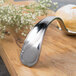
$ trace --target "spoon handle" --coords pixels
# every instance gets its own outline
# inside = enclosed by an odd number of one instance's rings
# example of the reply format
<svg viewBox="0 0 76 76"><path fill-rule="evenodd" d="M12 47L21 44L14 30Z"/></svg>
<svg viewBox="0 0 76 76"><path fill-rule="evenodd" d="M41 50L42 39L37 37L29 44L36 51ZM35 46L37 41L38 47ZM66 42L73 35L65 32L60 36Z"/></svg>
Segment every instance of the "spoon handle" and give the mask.
<svg viewBox="0 0 76 76"><path fill-rule="evenodd" d="M39 58L42 44L43 38L45 34L45 30L46 31L48 26L55 20L57 20L59 23L62 30L63 31L68 34L76 34L76 32L69 31L65 26L63 20L61 18L54 16L50 16L48 17L47 17L38 22L30 32L24 42L24 44L22 48L22 50L20 56L21 62L25 65L30 67L36 64Z"/></svg>

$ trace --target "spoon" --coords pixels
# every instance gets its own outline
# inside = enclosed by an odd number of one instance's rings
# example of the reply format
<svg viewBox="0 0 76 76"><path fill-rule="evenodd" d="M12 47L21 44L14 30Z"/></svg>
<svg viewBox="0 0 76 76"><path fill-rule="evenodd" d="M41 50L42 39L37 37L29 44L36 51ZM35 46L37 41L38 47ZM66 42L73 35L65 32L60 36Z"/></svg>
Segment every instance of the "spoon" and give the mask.
<svg viewBox="0 0 76 76"><path fill-rule="evenodd" d="M29 67L30 67L34 66L37 62L39 58L41 49L41 47L44 35L46 31L48 26L55 20L57 20L59 23L61 28L58 29L62 29L62 31L70 35L72 35L76 34L76 32L71 31L66 28L62 19L58 17L54 16L50 16L48 17L47 17L38 22L34 27L29 33L27 37L24 42L24 44L22 48L21 54L20 55L20 59L23 64Z"/></svg>

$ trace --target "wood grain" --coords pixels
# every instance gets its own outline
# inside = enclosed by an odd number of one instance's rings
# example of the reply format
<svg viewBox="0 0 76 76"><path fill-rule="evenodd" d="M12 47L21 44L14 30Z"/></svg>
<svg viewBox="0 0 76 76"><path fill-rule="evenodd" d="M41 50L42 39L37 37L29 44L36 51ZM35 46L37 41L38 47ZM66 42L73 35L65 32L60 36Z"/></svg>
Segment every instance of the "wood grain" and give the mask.
<svg viewBox="0 0 76 76"><path fill-rule="evenodd" d="M8 39L4 40L0 40L3 50L1 48L0 52L1 56L7 67L9 72L10 72L11 76L27 76L25 75L32 76L76 76L76 36L68 36L63 33L60 31L55 27L54 28L55 24L51 24L53 25L49 27L47 31L43 42L40 58L38 62L34 67L30 68L27 67L22 64L21 65L20 58L20 50L15 41L12 35L11 36L10 35Z"/></svg>
<svg viewBox="0 0 76 76"><path fill-rule="evenodd" d="M0 40L0 54L8 70L11 75L12 76L76 76L76 36L68 36L61 31L60 31L56 28L56 24L55 22L51 24L53 26L49 26L49 28L47 30L43 41L41 53L38 63L34 66L30 68L23 65L20 61L20 54L21 50L17 45L13 36L13 35L8 36L8 38L3 40ZM52 13L49 15L53 15Z"/></svg>

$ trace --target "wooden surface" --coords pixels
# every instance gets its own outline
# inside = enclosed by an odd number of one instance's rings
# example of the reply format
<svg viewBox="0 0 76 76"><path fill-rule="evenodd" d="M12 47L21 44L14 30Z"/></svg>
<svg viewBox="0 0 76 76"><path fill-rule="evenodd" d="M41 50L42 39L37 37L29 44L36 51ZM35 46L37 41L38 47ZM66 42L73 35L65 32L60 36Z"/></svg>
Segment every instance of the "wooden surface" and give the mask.
<svg viewBox="0 0 76 76"><path fill-rule="evenodd" d="M41 53L38 63L34 66L30 68L23 65L20 61L20 52L21 50L17 45L13 36L13 35L8 36L8 38L4 40L0 40L0 54L8 70L11 75L12 76L76 76L76 36L68 36L63 33L63 32L58 30L55 25L56 25L55 21L54 24L53 22L51 27L50 25L46 32L43 42ZM53 15L52 13L51 15Z"/></svg>
<svg viewBox="0 0 76 76"><path fill-rule="evenodd" d="M25 66L22 63L21 65L20 58L20 50L15 41L12 35L11 36L10 35L8 39L4 40L0 40L2 47L1 49L0 47L0 53L3 60L6 65L7 68L11 75L12 76L76 76L76 37L74 36L68 36L64 34L56 28L54 23L53 22L52 26L49 27L47 31L43 42L40 58L37 64L31 68L29 68Z"/></svg>

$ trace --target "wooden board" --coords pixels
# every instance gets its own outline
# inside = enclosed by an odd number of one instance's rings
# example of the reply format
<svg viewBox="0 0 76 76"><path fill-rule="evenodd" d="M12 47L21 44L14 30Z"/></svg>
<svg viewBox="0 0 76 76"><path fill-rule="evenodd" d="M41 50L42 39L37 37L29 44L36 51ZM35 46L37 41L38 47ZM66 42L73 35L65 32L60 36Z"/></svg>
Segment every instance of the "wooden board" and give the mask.
<svg viewBox="0 0 76 76"><path fill-rule="evenodd" d="M61 31L58 30L55 25L57 24L55 22L51 24L53 25L48 27L50 28L47 29L47 30L43 41L41 53L38 63L34 66L30 68L23 65L20 60L20 54L21 50L17 45L13 36L13 35L8 36L8 38L4 40L0 40L0 54L9 72L11 76L76 76L76 36L68 36ZM53 15L52 13L51 15Z"/></svg>
<svg viewBox="0 0 76 76"><path fill-rule="evenodd" d="M20 50L15 41L12 35L8 38L10 39L4 40L2 40L0 41L2 46L2 49L0 49L0 53L3 60L6 65L7 68L11 75L12 76L76 76L76 37L74 36L68 36L64 34L55 27L54 28L55 24L51 24L53 25L49 27L47 31L43 42L40 58L37 64L31 68L29 68L23 65L20 61Z"/></svg>

